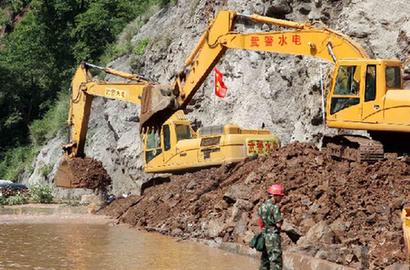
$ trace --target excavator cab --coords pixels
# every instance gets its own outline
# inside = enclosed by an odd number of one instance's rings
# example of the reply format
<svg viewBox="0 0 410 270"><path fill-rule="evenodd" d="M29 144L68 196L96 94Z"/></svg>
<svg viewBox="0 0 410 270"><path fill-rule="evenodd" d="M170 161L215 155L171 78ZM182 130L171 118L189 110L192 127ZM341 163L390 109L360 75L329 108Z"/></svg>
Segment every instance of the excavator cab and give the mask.
<svg viewBox="0 0 410 270"><path fill-rule="evenodd" d="M196 134L191 126L191 122L187 119L182 111L178 110L159 128L154 129L154 128L147 129L143 135L144 145L145 167L145 172L150 172L153 168L155 169L166 163L168 160L176 155L178 150L176 146L179 141L189 139L195 138Z"/></svg>
<svg viewBox="0 0 410 270"><path fill-rule="evenodd" d="M403 131L408 128L410 122L408 117L410 114L410 91L402 89L401 64L399 60L369 59L351 60L341 60L336 64L330 91L328 96L327 119L327 124L331 127L350 129Z"/></svg>

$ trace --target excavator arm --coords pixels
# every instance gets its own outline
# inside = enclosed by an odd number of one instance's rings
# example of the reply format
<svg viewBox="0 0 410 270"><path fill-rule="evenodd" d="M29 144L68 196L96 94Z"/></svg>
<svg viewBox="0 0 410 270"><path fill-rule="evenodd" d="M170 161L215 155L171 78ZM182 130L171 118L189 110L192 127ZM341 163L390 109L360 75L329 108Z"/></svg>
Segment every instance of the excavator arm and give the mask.
<svg viewBox="0 0 410 270"><path fill-rule="evenodd" d="M178 109L184 109L217 63L225 53L227 49L237 49L317 57L330 62L335 62L339 59L369 58L364 49L348 37L325 27L317 28L307 23L299 23L255 15L250 16L238 14L233 11L220 11L216 17L211 23L200 39L190 56L186 59L184 68L176 77L171 93L173 98L167 92L167 98L171 102L167 105L158 106L155 101L162 101L163 93L156 91L143 91L142 99L141 128L158 127ZM234 31L235 26L239 20L287 28L286 31L278 31L239 33Z"/></svg>
<svg viewBox="0 0 410 270"><path fill-rule="evenodd" d="M69 130L69 143L63 145L64 157L61 162L54 178L56 186L68 188L87 188L104 190L111 180L103 173L104 169L99 161L92 159L82 159L85 157L84 150L92 101L94 97L98 96L137 104L141 104L141 96L144 91L154 91L162 93L161 100L156 100L156 105L166 104L170 103L165 94L168 90L169 86L157 84L137 75L97 66L87 63L82 63L77 69L72 80L68 122ZM90 72L90 68L96 68L101 70L108 74L124 79L119 82L100 81L94 80Z"/></svg>
<svg viewBox="0 0 410 270"><path fill-rule="evenodd" d="M77 69L72 80L71 89L70 107L68 123L70 130L70 142L62 147L66 156L71 158L84 156L84 146L88 127L91 105L93 97L98 96L140 104L140 99L144 89L152 89L158 85L142 77L136 75L114 70L109 68L104 68L83 62ZM93 80L89 68L97 68L102 70L107 73L127 80L123 82L115 82L99 81Z"/></svg>

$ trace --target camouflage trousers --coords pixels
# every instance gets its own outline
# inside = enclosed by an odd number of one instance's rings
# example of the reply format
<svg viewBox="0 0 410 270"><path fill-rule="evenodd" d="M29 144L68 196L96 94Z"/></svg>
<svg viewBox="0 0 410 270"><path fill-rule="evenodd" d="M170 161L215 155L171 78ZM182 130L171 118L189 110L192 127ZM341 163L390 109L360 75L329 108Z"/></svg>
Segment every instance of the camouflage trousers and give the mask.
<svg viewBox="0 0 410 270"><path fill-rule="evenodd" d="M274 232L268 229L268 230L264 232L265 244L265 249L266 250L262 251L261 260L260 270L282 270L282 256L281 241L281 237L278 232Z"/></svg>

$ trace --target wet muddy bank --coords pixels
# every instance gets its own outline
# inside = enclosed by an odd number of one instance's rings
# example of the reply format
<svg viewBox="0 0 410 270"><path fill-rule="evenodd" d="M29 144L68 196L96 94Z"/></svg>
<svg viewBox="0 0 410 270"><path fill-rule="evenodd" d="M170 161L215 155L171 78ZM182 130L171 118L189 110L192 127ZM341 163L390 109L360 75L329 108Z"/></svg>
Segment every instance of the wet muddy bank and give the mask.
<svg viewBox="0 0 410 270"><path fill-rule="evenodd" d="M258 263L256 259L208 247L202 244L189 241L182 241L156 233L150 233L132 229L127 225L115 225L112 219L103 216L88 214L87 207L76 207L60 205L23 205L21 206L5 207L0 209L0 269L105 269L109 270L120 269L129 270L158 269L237 269L242 270L257 269Z"/></svg>

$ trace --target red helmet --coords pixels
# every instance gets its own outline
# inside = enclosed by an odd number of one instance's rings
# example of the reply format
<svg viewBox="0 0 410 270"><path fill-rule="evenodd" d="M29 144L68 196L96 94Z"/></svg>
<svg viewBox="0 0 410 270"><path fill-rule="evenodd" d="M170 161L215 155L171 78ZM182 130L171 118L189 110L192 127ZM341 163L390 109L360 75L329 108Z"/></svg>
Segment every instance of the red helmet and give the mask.
<svg viewBox="0 0 410 270"><path fill-rule="evenodd" d="M267 192L271 195L277 195L282 196L286 195L284 193L284 188L283 184L274 184L270 186L267 190Z"/></svg>

